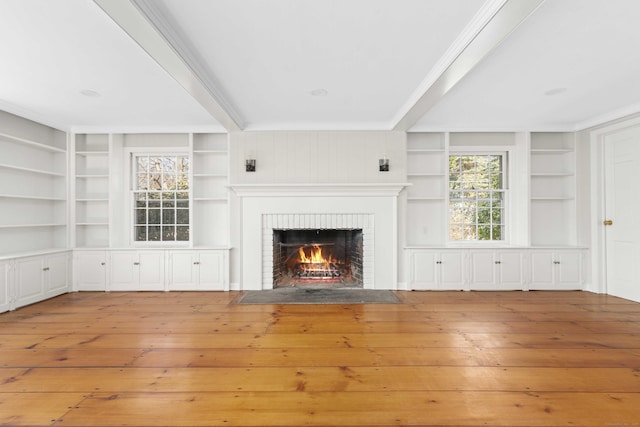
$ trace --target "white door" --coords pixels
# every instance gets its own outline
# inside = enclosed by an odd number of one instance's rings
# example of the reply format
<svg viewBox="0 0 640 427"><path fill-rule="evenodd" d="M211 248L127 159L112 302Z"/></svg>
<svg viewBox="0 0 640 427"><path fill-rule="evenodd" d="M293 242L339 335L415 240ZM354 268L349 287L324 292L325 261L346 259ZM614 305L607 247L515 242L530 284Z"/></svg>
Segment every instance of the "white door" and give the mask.
<svg viewBox="0 0 640 427"><path fill-rule="evenodd" d="M225 285L224 280L224 254L221 252L201 252L199 255L199 290L224 290Z"/></svg>
<svg viewBox="0 0 640 427"><path fill-rule="evenodd" d="M138 290L139 276L139 264L137 251L113 251L111 254L110 277L111 279L110 290L117 291L129 291Z"/></svg>
<svg viewBox="0 0 640 427"><path fill-rule="evenodd" d="M198 270L196 262L198 262L194 252L190 251L175 251L170 254L169 265L169 290L197 290L197 276L196 274Z"/></svg>
<svg viewBox="0 0 640 427"><path fill-rule="evenodd" d="M640 128L632 128L605 137L605 221L611 221L611 225L605 225L606 241L606 263L607 293L616 296L640 302L640 223L638 216L640 209Z"/></svg>
<svg viewBox="0 0 640 427"><path fill-rule="evenodd" d="M139 254L139 279L138 290L160 291L164 289L164 251L141 251Z"/></svg>
<svg viewBox="0 0 640 427"><path fill-rule="evenodd" d="M9 268L9 262L0 261L0 313L1 313L10 309L10 298L11 296L10 291Z"/></svg>

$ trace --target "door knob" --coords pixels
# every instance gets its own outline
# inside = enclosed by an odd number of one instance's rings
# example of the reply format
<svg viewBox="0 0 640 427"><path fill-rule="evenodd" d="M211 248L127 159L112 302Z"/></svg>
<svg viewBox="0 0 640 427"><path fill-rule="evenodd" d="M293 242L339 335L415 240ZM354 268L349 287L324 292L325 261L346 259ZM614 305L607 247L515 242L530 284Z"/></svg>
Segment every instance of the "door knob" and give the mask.
<svg viewBox="0 0 640 427"><path fill-rule="evenodd" d="M604 220L602 225L609 226L613 225L613 221L611 220Z"/></svg>

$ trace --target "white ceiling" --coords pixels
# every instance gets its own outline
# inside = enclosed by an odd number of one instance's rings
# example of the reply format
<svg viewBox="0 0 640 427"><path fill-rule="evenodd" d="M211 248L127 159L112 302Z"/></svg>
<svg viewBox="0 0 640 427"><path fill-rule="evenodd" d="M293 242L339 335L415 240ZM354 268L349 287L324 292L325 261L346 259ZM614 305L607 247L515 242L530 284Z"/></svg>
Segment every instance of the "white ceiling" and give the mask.
<svg viewBox="0 0 640 427"><path fill-rule="evenodd" d="M0 0L0 109L56 127L77 132L139 132L327 129L474 130L578 130L640 111L640 85L635 84L640 68L640 0L64 0Z"/></svg>

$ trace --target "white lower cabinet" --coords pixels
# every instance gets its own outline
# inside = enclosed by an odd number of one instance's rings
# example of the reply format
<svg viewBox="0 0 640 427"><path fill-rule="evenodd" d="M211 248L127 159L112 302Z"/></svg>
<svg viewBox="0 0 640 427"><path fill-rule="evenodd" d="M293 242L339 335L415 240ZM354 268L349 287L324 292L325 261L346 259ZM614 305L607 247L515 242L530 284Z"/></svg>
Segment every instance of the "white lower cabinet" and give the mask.
<svg viewBox="0 0 640 427"><path fill-rule="evenodd" d="M11 307L13 291L11 288L13 282L10 275L11 273L11 266L10 262L6 261L0 261L0 313L10 310L13 307Z"/></svg>
<svg viewBox="0 0 640 427"><path fill-rule="evenodd" d="M164 251L160 250L125 250L121 251L111 251L110 256L111 260L109 269L110 277L110 284L109 289L115 291L160 291L165 289L164 280Z"/></svg>
<svg viewBox="0 0 640 427"><path fill-rule="evenodd" d="M525 284L524 273L524 258L525 254L521 251L476 250L470 252L470 288L476 290L522 290Z"/></svg>
<svg viewBox="0 0 640 427"><path fill-rule="evenodd" d="M74 290L81 291L103 291L107 290L108 256L107 251L101 250L88 250L84 251L74 251Z"/></svg>
<svg viewBox="0 0 640 427"><path fill-rule="evenodd" d="M459 290L464 289L465 285L464 268L464 260L465 256L464 251L413 250L411 250L409 256L410 289L419 290Z"/></svg>
<svg viewBox="0 0 640 427"><path fill-rule="evenodd" d="M171 251L169 254L169 290L228 290L227 258L226 251L217 251L196 250L192 251Z"/></svg>
<svg viewBox="0 0 640 427"><path fill-rule="evenodd" d="M552 249L548 250L528 248L498 249L459 249L443 250L427 248L408 248L407 252L409 280L408 288L414 290L547 290L576 290L583 289L583 265L584 249Z"/></svg>
<svg viewBox="0 0 640 427"><path fill-rule="evenodd" d="M532 290L571 290L582 289L583 285L583 255L581 251L565 250L533 250L530 255L531 261L531 278L529 288Z"/></svg>
<svg viewBox="0 0 640 427"><path fill-rule="evenodd" d="M14 261L15 274L14 278L15 282L15 308L30 304L68 292L70 288L69 283L69 254L66 252L56 254L19 258Z"/></svg>

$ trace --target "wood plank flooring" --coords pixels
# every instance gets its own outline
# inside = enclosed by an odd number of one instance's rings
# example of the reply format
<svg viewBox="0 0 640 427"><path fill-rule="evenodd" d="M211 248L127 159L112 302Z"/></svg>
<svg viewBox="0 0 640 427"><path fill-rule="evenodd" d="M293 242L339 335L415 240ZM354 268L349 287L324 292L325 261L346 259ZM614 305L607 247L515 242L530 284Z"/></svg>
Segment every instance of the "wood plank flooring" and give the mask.
<svg viewBox="0 0 640 427"><path fill-rule="evenodd" d="M57 426L372 426L397 425L450 426L640 426L640 304L613 297L582 292L396 292L403 304L347 305L237 305L238 292L219 293L175 292L167 293L74 293L0 315L0 425Z"/></svg>

